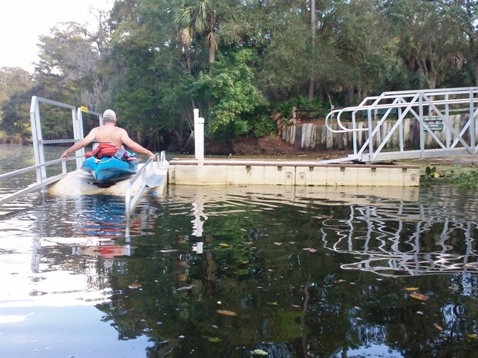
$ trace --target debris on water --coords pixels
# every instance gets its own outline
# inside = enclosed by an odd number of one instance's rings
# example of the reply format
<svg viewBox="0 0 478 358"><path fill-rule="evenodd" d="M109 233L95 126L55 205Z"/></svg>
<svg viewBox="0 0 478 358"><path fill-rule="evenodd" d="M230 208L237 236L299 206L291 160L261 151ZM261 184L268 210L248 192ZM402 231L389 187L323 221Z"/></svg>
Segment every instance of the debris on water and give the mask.
<svg viewBox="0 0 478 358"><path fill-rule="evenodd" d="M267 356L268 354L268 352L261 349L256 349L250 353L254 354L252 355L259 356Z"/></svg>
<svg viewBox="0 0 478 358"><path fill-rule="evenodd" d="M415 299L423 301L427 301L429 298L429 297L420 293L414 292L415 293L411 293L410 296L411 297Z"/></svg>
<svg viewBox="0 0 478 358"><path fill-rule="evenodd" d="M217 310L216 312L222 315L229 316L237 316L237 313L233 311L227 310Z"/></svg>
<svg viewBox="0 0 478 358"><path fill-rule="evenodd" d="M173 249L162 249L158 252L163 253L167 253L176 252L179 250Z"/></svg>

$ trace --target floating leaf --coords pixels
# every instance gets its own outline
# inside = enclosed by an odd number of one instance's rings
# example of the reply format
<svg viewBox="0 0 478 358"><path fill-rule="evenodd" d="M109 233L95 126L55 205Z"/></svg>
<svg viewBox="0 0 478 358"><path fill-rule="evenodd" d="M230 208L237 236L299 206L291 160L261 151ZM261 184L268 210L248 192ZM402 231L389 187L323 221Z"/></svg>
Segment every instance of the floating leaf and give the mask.
<svg viewBox="0 0 478 358"><path fill-rule="evenodd" d="M467 337L470 338L474 339L478 339L478 335L473 333L474 334L467 334Z"/></svg>
<svg viewBox="0 0 478 358"><path fill-rule="evenodd" d="M260 356L264 356L268 355L268 352L261 349L255 349L252 353L253 355Z"/></svg>
<svg viewBox="0 0 478 358"><path fill-rule="evenodd" d="M267 302L268 305L278 306L278 302Z"/></svg>
<svg viewBox="0 0 478 358"><path fill-rule="evenodd" d="M137 283L133 283L128 286L130 289L137 289L141 287L141 284Z"/></svg>
<svg viewBox="0 0 478 358"><path fill-rule="evenodd" d="M443 331L443 328L439 325L435 323L434 326L437 330L442 331Z"/></svg>
<svg viewBox="0 0 478 358"><path fill-rule="evenodd" d="M315 253L317 250L313 248L307 247L309 248L305 248L302 250L307 251L308 251L312 253Z"/></svg>
<svg viewBox="0 0 478 358"><path fill-rule="evenodd" d="M418 287L406 287L405 290L408 291L412 291L410 292L417 291L420 289Z"/></svg>
<svg viewBox="0 0 478 358"><path fill-rule="evenodd" d="M221 339L218 337L204 337L208 339L208 341L214 343L221 342Z"/></svg>
<svg viewBox="0 0 478 358"><path fill-rule="evenodd" d="M274 242L274 244L279 246L283 244L280 242Z"/></svg>
<svg viewBox="0 0 478 358"><path fill-rule="evenodd" d="M429 297L425 295L418 293L414 292L416 293L411 293L410 296L411 297L415 299L417 299L423 301L427 301Z"/></svg>
<svg viewBox="0 0 478 358"><path fill-rule="evenodd" d="M229 245L225 243L220 243L219 246L224 247L229 247Z"/></svg>
<svg viewBox="0 0 478 358"><path fill-rule="evenodd" d="M177 289L177 291L180 291L189 290L195 287L195 285L192 285L188 286L184 286Z"/></svg>
<svg viewBox="0 0 478 358"><path fill-rule="evenodd" d="M231 316L237 316L237 313L229 310L217 310L217 314L218 313L222 315Z"/></svg>

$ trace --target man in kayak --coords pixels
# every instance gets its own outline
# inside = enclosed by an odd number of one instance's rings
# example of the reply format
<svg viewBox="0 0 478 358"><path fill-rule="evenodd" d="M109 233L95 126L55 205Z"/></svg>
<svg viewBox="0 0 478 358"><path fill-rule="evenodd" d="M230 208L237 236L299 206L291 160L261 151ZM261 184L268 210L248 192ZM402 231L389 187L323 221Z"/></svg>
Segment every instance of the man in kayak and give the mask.
<svg viewBox="0 0 478 358"><path fill-rule="evenodd" d="M108 108L103 114L103 126L99 126L92 129L86 137L71 146L62 153L61 158L69 159L69 154L84 147L92 142L113 144L118 150L124 149L123 145L133 152L147 155L151 158L155 157L153 153L131 139L125 129L117 127L116 124L117 119L114 111Z"/></svg>

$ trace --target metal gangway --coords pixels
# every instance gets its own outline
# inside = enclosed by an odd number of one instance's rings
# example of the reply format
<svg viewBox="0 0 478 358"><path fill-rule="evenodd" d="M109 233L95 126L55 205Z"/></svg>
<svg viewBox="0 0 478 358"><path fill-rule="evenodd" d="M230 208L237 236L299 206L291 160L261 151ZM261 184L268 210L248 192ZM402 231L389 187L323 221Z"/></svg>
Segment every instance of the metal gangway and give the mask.
<svg viewBox="0 0 478 358"><path fill-rule="evenodd" d="M13 171L8 173L0 174L0 180L4 180L18 177L26 173L36 172L36 181L26 187L9 194L0 197L0 205L11 202L29 193L45 189L48 186L64 178L70 173L81 168L85 152L84 148L76 151L75 156L71 156L69 160L63 159L45 160L44 145L73 144L84 137L83 126L83 113L91 114L97 117L100 125L103 124L102 114L89 110L83 106L79 107L40 97L33 96L31 101L30 114L35 165ZM155 155L155 159L149 158L140 168L134 176L130 178L125 188L125 212L126 220L130 219L133 211L146 188L160 185L162 181L162 176L166 176L169 165L164 151ZM65 110L71 113L74 138L64 139L44 139L41 122L40 108L41 104L53 106L57 110ZM68 165L71 160L75 161L76 165Z"/></svg>
<svg viewBox="0 0 478 358"><path fill-rule="evenodd" d="M478 149L476 145L476 125L478 106L478 87L417 90L385 92L378 96L367 97L359 105L345 108L332 110L326 117L325 123L329 131L346 136L352 136L352 145L353 153L348 156L350 160L362 162L374 162L384 160L390 160L466 154L476 154Z"/></svg>

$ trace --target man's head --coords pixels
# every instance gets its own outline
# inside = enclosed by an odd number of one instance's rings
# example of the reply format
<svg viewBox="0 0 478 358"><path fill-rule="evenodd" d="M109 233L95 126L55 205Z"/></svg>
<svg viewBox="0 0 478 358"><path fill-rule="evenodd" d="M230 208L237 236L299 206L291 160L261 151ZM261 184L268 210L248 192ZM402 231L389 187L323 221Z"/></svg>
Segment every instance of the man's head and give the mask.
<svg viewBox="0 0 478 358"><path fill-rule="evenodd" d="M114 111L110 109L107 109L103 114L103 123L111 122L112 123L116 123L116 115Z"/></svg>

